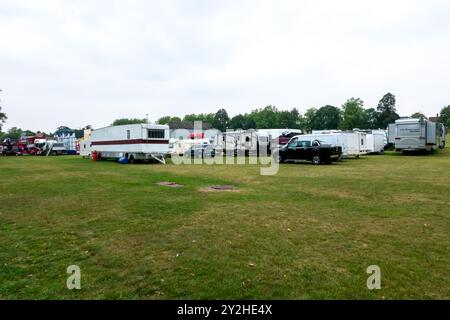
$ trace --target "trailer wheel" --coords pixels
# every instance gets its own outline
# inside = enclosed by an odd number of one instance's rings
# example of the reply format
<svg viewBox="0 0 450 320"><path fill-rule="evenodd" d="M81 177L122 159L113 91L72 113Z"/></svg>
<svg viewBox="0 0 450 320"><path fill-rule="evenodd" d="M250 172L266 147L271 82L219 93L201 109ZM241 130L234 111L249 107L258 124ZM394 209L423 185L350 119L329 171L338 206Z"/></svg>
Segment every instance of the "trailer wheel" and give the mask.
<svg viewBox="0 0 450 320"><path fill-rule="evenodd" d="M130 155L128 159L129 161L129 163L134 163L135 161L134 156L132 155Z"/></svg>
<svg viewBox="0 0 450 320"><path fill-rule="evenodd" d="M312 158L312 163L315 165L319 165L323 162L322 161L319 155L314 155Z"/></svg>

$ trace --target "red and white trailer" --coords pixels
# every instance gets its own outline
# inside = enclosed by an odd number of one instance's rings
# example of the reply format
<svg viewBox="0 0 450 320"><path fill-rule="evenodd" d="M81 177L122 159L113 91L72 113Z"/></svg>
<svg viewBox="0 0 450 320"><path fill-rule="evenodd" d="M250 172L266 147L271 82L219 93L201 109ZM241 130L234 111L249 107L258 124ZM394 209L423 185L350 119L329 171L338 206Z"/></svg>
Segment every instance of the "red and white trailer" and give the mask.
<svg viewBox="0 0 450 320"><path fill-rule="evenodd" d="M111 158L118 159L123 157L127 158L130 162L137 160L156 160L165 164L165 158L169 152L169 142L170 134L168 125L138 124L132 124L130 125L112 126L104 128L93 130L91 137L91 151L96 153L98 158Z"/></svg>

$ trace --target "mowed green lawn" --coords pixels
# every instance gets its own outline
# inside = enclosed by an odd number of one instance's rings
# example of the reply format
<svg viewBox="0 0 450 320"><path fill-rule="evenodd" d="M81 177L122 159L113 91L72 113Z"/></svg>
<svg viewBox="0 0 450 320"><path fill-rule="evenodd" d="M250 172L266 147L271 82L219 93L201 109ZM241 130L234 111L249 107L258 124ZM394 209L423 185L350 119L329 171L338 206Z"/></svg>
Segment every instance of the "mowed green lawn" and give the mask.
<svg viewBox="0 0 450 320"><path fill-rule="evenodd" d="M450 299L450 148L432 155L424 156L404 156L390 152L381 156L369 156L328 166L315 166L308 164L283 164L277 176L261 176L258 165L120 165L114 162L95 162L77 157L0 157L0 299ZM367 290L367 269L370 265L380 265L382 290ZM77 264L81 269L81 290L68 291L66 268ZM236 192L205 192L203 188L214 184L233 184ZM186 186L178 189L156 185L161 181L174 181Z"/></svg>

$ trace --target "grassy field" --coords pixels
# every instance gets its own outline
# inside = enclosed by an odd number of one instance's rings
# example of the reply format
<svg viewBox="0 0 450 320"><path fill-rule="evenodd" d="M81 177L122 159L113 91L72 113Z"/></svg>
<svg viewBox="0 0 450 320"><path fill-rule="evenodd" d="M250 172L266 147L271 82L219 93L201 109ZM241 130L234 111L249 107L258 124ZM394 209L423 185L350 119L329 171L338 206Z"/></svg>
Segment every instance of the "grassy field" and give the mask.
<svg viewBox="0 0 450 320"><path fill-rule="evenodd" d="M329 166L315 166L308 164L283 164L277 176L260 176L259 166L153 165L122 165L112 162L94 162L76 157L0 157L0 299L305 299L450 299L450 148L433 155L423 156L404 156L393 153L347 161ZM379 264L382 274L382 290L369 291L366 286L366 267ZM70 291L66 287L68 265L80 265L82 289ZM233 184L237 189L232 192L205 192L204 188L214 184ZM182 183L184 188L170 188L157 185L161 180Z"/></svg>

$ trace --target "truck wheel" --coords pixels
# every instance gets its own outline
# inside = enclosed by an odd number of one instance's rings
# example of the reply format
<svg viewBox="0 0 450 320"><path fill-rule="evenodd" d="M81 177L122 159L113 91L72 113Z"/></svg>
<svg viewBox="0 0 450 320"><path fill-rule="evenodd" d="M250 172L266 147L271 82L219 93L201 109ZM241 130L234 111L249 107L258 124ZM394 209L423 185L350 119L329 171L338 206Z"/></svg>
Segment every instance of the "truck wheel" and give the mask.
<svg viewBox="0 0 450 320"><path fill-rule="evenodd" d="M315 165L319 165L323 162L322 161L319 155L314 155L312 159L312 163Z"/></svg>

